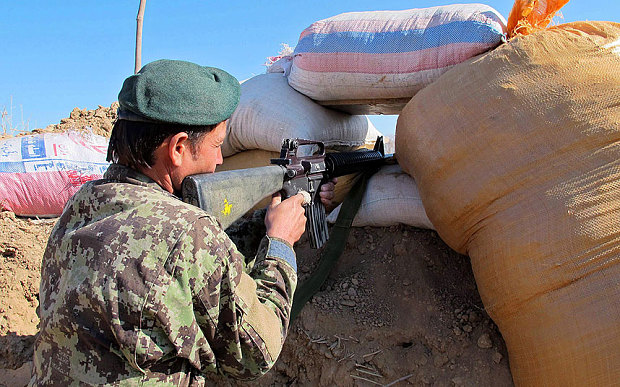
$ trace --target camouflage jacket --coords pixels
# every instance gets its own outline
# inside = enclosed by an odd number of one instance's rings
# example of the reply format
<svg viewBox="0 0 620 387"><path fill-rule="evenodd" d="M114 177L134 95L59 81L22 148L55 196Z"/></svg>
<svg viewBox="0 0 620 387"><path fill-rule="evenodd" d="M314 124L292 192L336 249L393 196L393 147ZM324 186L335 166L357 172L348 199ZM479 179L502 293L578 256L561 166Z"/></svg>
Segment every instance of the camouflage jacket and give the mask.
<svg viewBox="0 0 620 387"><path fill-rule="evenodd" d="M248 264L215 220L200 209L184 203L148 178L128 168L112 164L103 179L85 184L68 203L51 233L42 263L40 294L40 331L35 344L33 375L31 385L183 385L205 385L205 374L218 373L242 379L255 378L267 372L277 359L288 329L290 307L297 281L295 255L290 245L280 240L264 237L254 262Z"/></svg>

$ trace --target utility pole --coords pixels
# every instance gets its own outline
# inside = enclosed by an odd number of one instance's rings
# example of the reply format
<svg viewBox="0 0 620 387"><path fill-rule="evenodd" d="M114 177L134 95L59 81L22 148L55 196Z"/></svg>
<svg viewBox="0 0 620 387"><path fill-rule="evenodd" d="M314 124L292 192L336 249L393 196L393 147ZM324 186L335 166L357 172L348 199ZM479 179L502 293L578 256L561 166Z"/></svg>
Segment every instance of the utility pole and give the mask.
<svg viewBox="0 0 620 387"><path fill-rule="evenodd" d="M135 61L135 68L134 73L138 73L142 66L141 65L142 38L142 31L143 19L146 2L146 0L140 0L139 8L137 18L136 40Z"/></svg>

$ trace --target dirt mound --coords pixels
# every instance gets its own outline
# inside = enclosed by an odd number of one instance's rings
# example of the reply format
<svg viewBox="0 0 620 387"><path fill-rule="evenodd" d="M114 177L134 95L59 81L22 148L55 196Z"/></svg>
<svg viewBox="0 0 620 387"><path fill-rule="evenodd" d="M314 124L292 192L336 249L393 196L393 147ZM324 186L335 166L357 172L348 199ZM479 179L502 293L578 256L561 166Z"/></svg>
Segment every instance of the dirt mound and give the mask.
<svg viewBox="0 0 620 387"><path fill-rule="evenodd" d="M54 220L42 220L18 218L11 212L0 212L0 368L19 368L25 361L29 361L32 354L32 346L37 329L38 319L36 312L38 301L41 258L50 232L53 226Z"/></svg>
<svg viewBox="0 0 620 387"><path fill-rule="evenodd" d="M512 386L505 345L495 325L485 312L478 294L468 258L453 251L433 231L404 226L394 226L385 228L354 228L349 236L345 251L327 282L294 322L280 358L271 372L258 381L258 385L356 386L385 385L398 381L402 385L449 385ZM308 277L319 261L319 254L303 239L296 248L301 282ZM228 385L242 385L231 381Z"/></svg>
<svg viewBox="0 0 620 387"><path fill-rule="evenodd" d="M113 125L117 116L118 102L113 102L109 108L100 105L97 109L93 110L74 108L68 117L61 119L59 124L48 125L46 128L33 130L32 133L63 132L70 130L80 130L91 129L93 133L101 136L110 137Z"/></svg>

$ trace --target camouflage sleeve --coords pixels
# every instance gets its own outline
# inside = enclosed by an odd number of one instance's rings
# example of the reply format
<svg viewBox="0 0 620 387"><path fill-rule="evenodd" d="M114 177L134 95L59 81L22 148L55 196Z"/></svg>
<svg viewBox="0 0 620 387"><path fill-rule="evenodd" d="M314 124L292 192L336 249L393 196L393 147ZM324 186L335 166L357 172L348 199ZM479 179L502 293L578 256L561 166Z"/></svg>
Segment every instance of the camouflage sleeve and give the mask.
<svg viewBox="0 0 620 387"><path fill-rule="evenodd" d="M189 240L199 240L198 246L193 246L196 259L195 264L202 268L201 281L194 278L190 283L195 296L194 311L198 316L204 313L204 317L197 320L206 322L201 326L214 354L218 373L240 379L254 379L264 374L273 366L279 355L287 333L293 296L297 281L295 255L291 246L282 240L265 237L261 242L254 264L248 273L245 269L245 260L225 233L209 218L202 227L197 227L195 233L204 235L195 235Z"/></svg>

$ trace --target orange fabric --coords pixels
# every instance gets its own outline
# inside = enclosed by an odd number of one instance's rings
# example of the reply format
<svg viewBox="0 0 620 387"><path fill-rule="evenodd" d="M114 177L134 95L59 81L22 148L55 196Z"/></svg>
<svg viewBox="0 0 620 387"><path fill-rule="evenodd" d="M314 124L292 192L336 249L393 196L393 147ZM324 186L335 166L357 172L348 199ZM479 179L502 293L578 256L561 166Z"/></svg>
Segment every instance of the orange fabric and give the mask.
<svg viewBox="0 0 620 387"><path fill-rule="evenodd" d="M517 35L526 35L537 29L544 29L551 21L556 12L566 4L570 0L516 0L509 15L507 26L508 33L508 37L511 38Z"/></svg>

